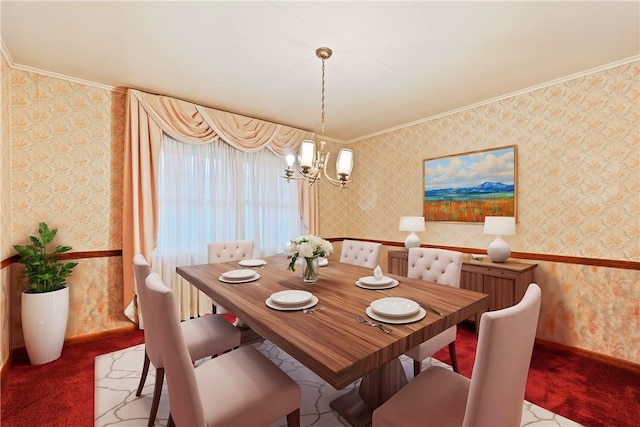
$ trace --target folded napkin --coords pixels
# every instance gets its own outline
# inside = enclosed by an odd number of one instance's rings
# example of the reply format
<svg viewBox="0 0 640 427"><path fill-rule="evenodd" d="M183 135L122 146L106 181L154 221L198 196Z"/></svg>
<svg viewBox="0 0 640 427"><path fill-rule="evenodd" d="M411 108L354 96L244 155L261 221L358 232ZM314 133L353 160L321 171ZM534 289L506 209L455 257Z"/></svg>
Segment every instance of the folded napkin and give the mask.
<svg viewBox="0 0 640 427"><path fill-rule="evenodd" d="M373 270L373 275L376 280L379 280L383 278L383 274L381 269L379 265Z"/></svg>

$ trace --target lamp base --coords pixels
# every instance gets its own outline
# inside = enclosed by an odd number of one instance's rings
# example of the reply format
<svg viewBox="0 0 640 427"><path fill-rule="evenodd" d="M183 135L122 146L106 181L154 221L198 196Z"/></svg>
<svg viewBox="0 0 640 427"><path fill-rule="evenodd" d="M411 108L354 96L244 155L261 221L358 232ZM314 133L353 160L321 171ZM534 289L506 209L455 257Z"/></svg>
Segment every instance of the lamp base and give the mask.
<svg viewBox="0 0 640 427"><path fill-rule="evenodd" d="M487 248L487 252L492 262L497 263L504 263L509 257L511 252L510 245L501 238L501 236L496 236L495 240L489 244Z"/></svg>
<svg viewBox="0 0 640 427"><path fill-rule="evenodd" d="M405 241L405 246L408 250L409 249L413 247L419 247L421 243L420 238L414 233L416 232L411 232Z"/></svg>

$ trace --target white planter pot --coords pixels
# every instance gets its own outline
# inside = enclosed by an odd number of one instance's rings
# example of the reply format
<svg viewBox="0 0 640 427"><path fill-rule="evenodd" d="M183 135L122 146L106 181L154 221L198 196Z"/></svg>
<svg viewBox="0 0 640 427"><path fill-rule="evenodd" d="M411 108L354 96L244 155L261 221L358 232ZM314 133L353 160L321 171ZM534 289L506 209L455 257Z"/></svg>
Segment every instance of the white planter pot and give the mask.
<svg viewBox="0 0 640 427"><path fill-rule="evenodd" d="M68 317L69 301L69 289L66 287L57 291L42 293L22 293L22 325L25 344L31 365L38 365L50 362L60 357L63 347Z"/></svg>

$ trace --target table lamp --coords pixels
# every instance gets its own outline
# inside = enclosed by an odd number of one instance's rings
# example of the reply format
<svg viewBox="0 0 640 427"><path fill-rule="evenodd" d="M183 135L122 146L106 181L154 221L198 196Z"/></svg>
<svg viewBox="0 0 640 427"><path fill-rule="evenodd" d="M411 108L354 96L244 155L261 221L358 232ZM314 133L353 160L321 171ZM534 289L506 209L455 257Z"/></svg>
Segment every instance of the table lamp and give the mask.
<svg viewBox="0 0 640 427"><path fill-rule="evenodd" d="M496 263L502 263L506 261L510 255L511 252L510 245L502 239L502 236L509 235L515 235L515 218L513 217L485 216L484 229L483 233L496 236L495 240L488 245L487 252L491 260Z"/></svg>
<svg viewBox="0 0 640 427"><path fill-rule="evenodd" d="M407 249L420 246L420 238L416 235L415 231L425 231L425 222L424 217L412 216L404 216L400 217L399 228L400 231L407 231L411 232L405 241L405 246Z"/></svg>

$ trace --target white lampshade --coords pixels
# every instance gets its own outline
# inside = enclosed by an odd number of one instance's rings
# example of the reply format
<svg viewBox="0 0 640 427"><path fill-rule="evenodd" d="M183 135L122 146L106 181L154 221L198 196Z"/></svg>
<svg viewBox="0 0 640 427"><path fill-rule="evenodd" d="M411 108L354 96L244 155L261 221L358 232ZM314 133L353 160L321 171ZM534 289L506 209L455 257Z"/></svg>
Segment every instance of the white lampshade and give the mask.
<svg viewBox="0 0 640 427"><path fill-rule="evenodd" d="M425 231L425 222L424 217L412 216L404 216L400 217L399 228L400 231Z"/></svg>
<svg viewBox="0 0 640 427"><path fill-rule="evenodd" d="M353 153L351 149L343 148L339 150L338 156L336 162L336 170L338 175L344 174L347 178L351 173L353 165Z"/></svg>
<svg viewBox="0 0 640 427"><path fill-rule="evenodd" d="M314 141L308 140L304 140L301 145L299 159L299 163L301 167L312 167L315 155L315 145Z"/></svg>
<svg viewBox="0 0 640 427"><path fill-rule="evenodd" d="M506 235L515 235L515 217L509 217L486 216L484 224L484 229L483 233L486 234L503 236Z"/></svg>
<svg viewBox="0 0 640 427"><path fill-rule="evenodd" d="M483 234L497 235L496 236L495 240L488 245L487 252L492 261L498 263L506 262L511 252L509 244L503 240L501 236L506 235L515 235L515 217L503 217L487 216L485 219Z"/></svg>
<svg viewBox="0 0 640 427"><path fill-rule="evenodd" d="M405 241L405 247L408 249L412 247L419 247L421 242L420 243L420 238L416 235L415 231L425 231L425 222L424 217L412 216L404 216L400 217L399 228L400 231L410 231L409 235Z"/></svg>

